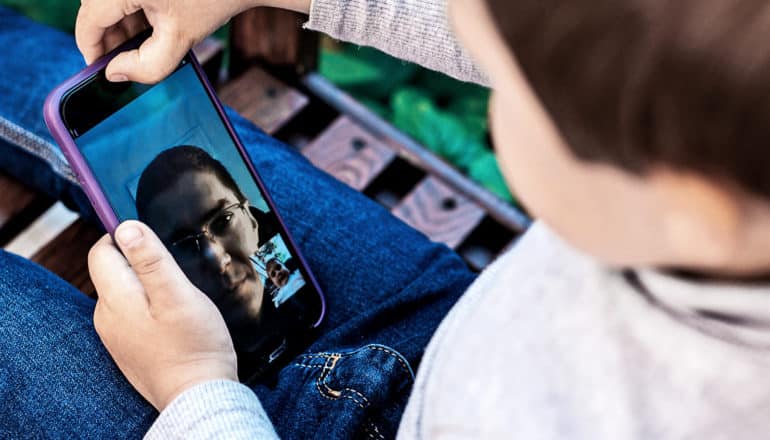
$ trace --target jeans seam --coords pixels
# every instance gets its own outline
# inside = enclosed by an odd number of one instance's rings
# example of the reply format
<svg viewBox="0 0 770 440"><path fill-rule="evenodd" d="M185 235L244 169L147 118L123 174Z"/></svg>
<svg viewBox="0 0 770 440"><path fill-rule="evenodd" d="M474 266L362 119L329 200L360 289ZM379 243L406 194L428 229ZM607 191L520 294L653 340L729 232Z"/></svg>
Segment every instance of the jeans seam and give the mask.
<svg viewBox="0 0 770 440"><path fill-rule="evenodd" d="M336 390L329 386L328 382L330 373L336 366L339 360L353 355L366 349L379 351L385 353L397 360L403 371L407 373L408 377L414 380L414 373L403 358L403 357L393 350L381 345L370 344L350 352L344 353L339 353L323 352L311 354L305 354L298 356L300 361L291 363L294 366L309 369L321 369L320 374L316 378L315 384L317 390L321 396L329 400L338 400L342 398L348 399L352 401L361 408L364 409L372 405L370 401L364 394L357 390L350 387L345 387L340 390ZM302 362L302 360L311 361L313 359L325 359L324 365L307 363ZM384 438L375 425L374 427L375 431L379 437L375 437L370 433L370 438Z"/></svg>
<svg viewBox="0 0 770 440"><path fill-rule="evenodd" d="M377 426L373 421L369 420L368 424L365 426L367 427L366 431L368 438L379 440L385 440L386 438L379 430ZM373 430L374 432L371 431Z"/></svg>
<svg viewBox="0 0 770 440"><path fill-rule="evenodd" d="M382 346L367 346L368 349L381 351L396 359L401 366L410 378L414 379L414 374L410 367L406 363L402 356L394 351L386 348Z"/></svg>
<svg viewBox="0 0 770 440"><path fill-rule="evenodd" d="M324 367L322 365L318 365L306 364L296 362L291 365L304 368L320 368Z"/></svg>
<svg viewBox="0 0 770 440"><path fill-rule="evenodd" d="M54 145L42 138L26 130L7 119L0 117L0 138L45 161L58 174L73 182L77 183L77 179L68 164L66 160Z"/></svg>
<svg viewBox="0 0 770 440"><path fill-rule="evenodd" d="M361 393L351 388L345 388L341 391L333 390L328 384L329 373L335 368L337 363L343 356L338 354L328 357L321 373L316 380L316 386L320 394L324 397L330 400L337 400L341 398L345 398L350 400L357 404L360 408L365 409L370 405L369 400ZM359 396L364 400L361 402L352 396L343 394L343 391L350 391Z"/></svg>
<svg viewBox="0 0 770 440"><path fill-rule="evenodd" d="M355 353L359 352L365 349L381 351L396 359L407 374L414 380L414 374L410 366L406 362L401 355L393 350L381 345L371 344L360 348L348 353L342 353L322 352L311 354L305 354L298 356L303 359L324 358L328 358L331 356L348 357Z"/></svg>
<svg viewBox="0 0 770 440"><path fill-rule="evenodd" d="M328 358L331 356L344 356L340 353L320 352L319 353L311 354L303 354L298 357L306 359L321 358Z"/></svg>

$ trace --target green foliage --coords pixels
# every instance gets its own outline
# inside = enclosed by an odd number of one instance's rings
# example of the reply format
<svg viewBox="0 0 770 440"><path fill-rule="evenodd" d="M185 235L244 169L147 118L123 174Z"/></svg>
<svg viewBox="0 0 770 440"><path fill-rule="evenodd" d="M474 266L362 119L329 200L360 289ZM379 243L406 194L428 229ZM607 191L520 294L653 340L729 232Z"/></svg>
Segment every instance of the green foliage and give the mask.
<svg viewBox="0 0 770 440"><path fill-rule="evenodd" d="M506 201L514 201L500 173L496 159L487 142L488 125L487 110L489 90L473 84L460 82L442 74L426 70L390 57L375 50L346 45L340 50L322 50L319 69L322 75L341 88L350 93L374 112L388 120L401 130L464 172L471 178Z"/></svg>
<svg viewBox="0 0 770 440"><path fill-rule="evenodd" d="M464 125L461 119L454 114L440 110L429 96L419 89L405 87L398 90L392 97L393 123L415 139L454 164L462 170L467 170L473 161L483 153L486 149L480 139Z"/></svg>
<svg viewBox="0 0 770 440"><path fill-rule="evenodd" d="M379 52L373 49L364 47L360 48L346 44L341 51L323 51L319 61L319 73L335 84L357 96L364 96L373 100L385 99L399 86L413 77L418 70L417 66L403 62L391 57L385 57Z"/></svg>
<svg viewBox="0 0 770 440"><path fill-rule="evenodd" d="M78 10L81 2L74 0L0 0L0 6L8 6L33 19L68 32L73 32Z"/></svg>
<svg viewBox="0 0 770 440"><path fill-rule="evenodd" d="M478 182L482 182L485 187L500 197L506 200L511 200L510 192L502 174L498 166L497 160L494 154L490 151L486 151L472 163L468 172L470 177Z"/></svg>

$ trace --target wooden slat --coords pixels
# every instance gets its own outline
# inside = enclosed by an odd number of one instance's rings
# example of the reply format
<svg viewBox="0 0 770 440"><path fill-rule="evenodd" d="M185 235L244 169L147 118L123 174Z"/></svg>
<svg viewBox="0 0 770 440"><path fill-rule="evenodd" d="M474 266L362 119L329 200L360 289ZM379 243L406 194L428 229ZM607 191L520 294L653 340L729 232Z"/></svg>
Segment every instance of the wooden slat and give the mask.
<svg viewBox="0 0 770 440"><path fill-rule="evenodd" d="M236 74L258 61L266 63L274 67L287 68L299 74L303 74L314 69L317 63L319 42L317 33L305 30L301 26L308 18L300 13L274 8L252 8L233 18L231 28L231 71Z"/></svg>
<svg viewBox="0 0 770 440"><path fill-rule="evenodd" d="M269 134L273 134L285 124L308 104L308 98L297 90L288 86L277 80L260 68L254 67L236 79L227 84L220 92L220 99Z"/></svg>
<svg viewBox="0 0 770 440"><path fill-rule="evenodd" d="M468 236L484 217L485 213L480 207L454 191L446 185L433 177L427 177L400 203L392 210L393 214L400 218L408 224L424 233L433 241L445 243L451 248L455 248Z"/></svg>
<svg viewBox="0 0 770 440"><path fill-rule="evenodd" d="M400 156L417 167L449 184L461 194L484 208L491 217L514 233L522 233L528 228L531 222L527 214L493 194L464 175L454 167L440 158L370 110L350 95L339 88L317 73L310 73L303 78L303 84L319 98L340 112L349 116L372 134L383 140Z"/></svg>
<svg viewBox="0 0 770 440"><path fill-rule="evenodd" d="M61 202L57 202L50 208L32 222L22 232L18 234L8 243L3 247L6 251L11 252L26 258L30 258L34 255L48 243L55 238L65 230L79 218L78 214L66 208Z"/></svg>
<svg viewBox="0 0 770 440"><path fill-rule="evenodd" d="M80 219L71 225L36 253L31 259L55 273L89 296L95 296L95 290L88 273L87 256L90 249L102 234L97 228Z"/></svg>
<svg viewBox="0 0 770 440"><path fill-rule="evenodd" d="M317 138L310 144L302 149L302 152L312 163L358 191L364 190L375 177L380 174L395 157L395 153L390 149L348 118L343 116L339 118Z"/></svg>
<svg viewBox="0 0 770 440"><path fill-rule="evenodd" d="M0 246L7 244L15 235L26 227L38 216L52 205L53 201L48 197L32 190L10 177L0 174Z"/></svg>

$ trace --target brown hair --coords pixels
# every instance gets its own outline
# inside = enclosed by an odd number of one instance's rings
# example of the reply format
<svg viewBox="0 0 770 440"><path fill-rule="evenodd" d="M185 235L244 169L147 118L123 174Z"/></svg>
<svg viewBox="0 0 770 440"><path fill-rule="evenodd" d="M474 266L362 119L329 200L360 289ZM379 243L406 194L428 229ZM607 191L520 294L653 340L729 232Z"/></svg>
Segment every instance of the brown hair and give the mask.
<svg viewBox="0 0 770 440"><path fill-rule="evenodd" d="M494 19L509 48L514 52L524 72L573 151L579 158L613 164L635 173L643 173L655 165L693 171L730 180L749 192L770 199L770 2L761 0L487 0Z"/></svg>
<svg viewBox="0 0 770 440"><path fill-rule="evenodd" d="M244 194L231 175L221 162L215 159L204 150L196 146L184 145L171 148L160 153L150 162L141 174L137 187L136 196L136 207L139 219L154 227L149 209L154 199L165 190L172 188L185 173L192 172L213 173L225 187L231 189L240 203L247 200Z"/></svg>

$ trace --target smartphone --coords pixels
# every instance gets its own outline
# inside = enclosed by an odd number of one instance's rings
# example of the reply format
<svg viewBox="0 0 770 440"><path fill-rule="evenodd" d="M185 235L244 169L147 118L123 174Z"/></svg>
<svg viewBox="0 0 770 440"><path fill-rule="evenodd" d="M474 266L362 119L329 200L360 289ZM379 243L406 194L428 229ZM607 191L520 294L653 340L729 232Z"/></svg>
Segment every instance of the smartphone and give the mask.
<svg viewBox="0 0 770 440"><path fill-rule="evenodd" d="M222 314L232 337L238 357L239 376L245 383L279 367L288 356L301 350L321 322L325 312L324 296L276 209L274 204L194 55L190 52L166 80L151 86L135 83L111 83L105 77L105 66L118 53L138 47L148 34L143 34L125 44L54 89L45 102L44 115L46 124L63 151L106 230L112 234L120 222L130 219L140 220L156 232L189 279L214 302Z"/></svg>

